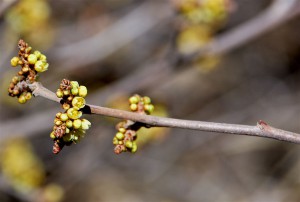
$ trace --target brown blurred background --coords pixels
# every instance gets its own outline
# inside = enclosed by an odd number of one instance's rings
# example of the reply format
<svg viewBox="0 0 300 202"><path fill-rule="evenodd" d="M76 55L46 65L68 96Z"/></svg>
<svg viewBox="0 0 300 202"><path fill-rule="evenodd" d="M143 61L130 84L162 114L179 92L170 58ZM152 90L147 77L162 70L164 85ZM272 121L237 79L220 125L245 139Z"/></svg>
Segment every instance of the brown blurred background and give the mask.
<svg viewBox="0 0 300 202"><path fill-rule="evenodd" d="M1 85L0 108L0 150L1 156L0 201L117 201L121 202L156 201L166 202L189 201L300 201L300 178L298 173L300 149L299 145L263 138L211 133L178 129L142 130L139 135L139 148L136 154L125 153L118 155L113 154L112 138L116 132L115 125L119 120L96 116L84 116L93 123L85 138L78 144L66 147L57 155L52 154L52 141L49 136L56 112L62 111L59 104L37 97L22 105L6 94L10 78L18 71L10 66L10 58L17 54L17 43L19 38L26 40L32 47L46 54L50 65L49 70L40 76L40 82L54 92L63 78L77 81L89 89L88 103L98 105L126 109L128 97L134 93L150 96L158 114L176 118L241 124L254 125L261 119L274 126L289 131L300 132L299 114L300 110L300 56L299 17L295 15L250 40L212 56L200 55L186 61L180 49L181 45L189 50L189 44L201 43L203 47L257 17L272 5L272 0L237 0L232 2L206 39L192 39L194 32L182 38L180 34L190 25L178 10L175 1L125 0L75 0L71 1L21 0L11 5L2 12L0 18L0 78ZM1 0L0 5L11 4L10 0ZM268 25L266 21L258 29Z"/></svg>

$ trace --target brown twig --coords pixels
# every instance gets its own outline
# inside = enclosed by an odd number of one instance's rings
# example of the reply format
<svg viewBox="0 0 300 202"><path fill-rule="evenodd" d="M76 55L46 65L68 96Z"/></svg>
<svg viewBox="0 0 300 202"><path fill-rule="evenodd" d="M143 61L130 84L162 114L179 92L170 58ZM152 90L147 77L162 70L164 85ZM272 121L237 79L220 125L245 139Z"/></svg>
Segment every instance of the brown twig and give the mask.
<svg viewBox="0 0 300 202"><path fill-rule="evenodd" d="M126 119L145 124L144 126L149 127L167 127L187 129L204 131L211 132L226 133L240 135L256 136L261 137L275 139L277 140L295 143L300 143L300 134L290 132L275 128L269 125L263 121L259 121L256 126L241 125L235 124L216 123L212 122L197 121L168 118L146 115L115 109L92 105L86 105L83 111L88 114L94 114L113 117L122 119ZM39 83L35 83L30 86L35 96L41 96L45 98L56 102L60 102L60 99L55 98L55 94L43 86Z"/></svg>

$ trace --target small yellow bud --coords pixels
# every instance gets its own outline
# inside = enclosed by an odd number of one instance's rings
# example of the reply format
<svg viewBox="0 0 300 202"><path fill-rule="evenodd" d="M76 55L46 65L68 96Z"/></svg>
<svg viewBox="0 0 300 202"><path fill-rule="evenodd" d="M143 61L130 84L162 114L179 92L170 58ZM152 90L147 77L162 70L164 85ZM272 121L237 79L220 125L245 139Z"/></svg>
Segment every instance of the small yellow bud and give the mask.
<svg viewBox="0 0 300 202"><path fill-rule="evenodd" d="M144 104L144 109L145 109L147 113L151 114L154 110L154 106L151 104L146 104L145 106Z"/></svg>
<svg viewBox="0 0 300 202"><path fill-rule="evenodd" d="M13 57L11 60L11 66L15 67L20 63L17 63L21 60L17 57Z"/></svg>
<svg viewBox="0 0 300 202"><path fill-rule="evenodd" d="M12 79L12 83L16 84L20 81L19 80L18 76L14 76Z"/></svg>
<svg viewBox="0 0 300 202"><path fill-rule="evenodd" d="M30 100L32 97L32 93L28 92L25 94L25 96L26 100Z"/></svg>
<svg viewBox="0 0 300 202"><path fill-rule="evenodd" d="M113 139L113 144L116 145L117 145L119 141L118 140L115 136Z"/></svg>
<svg viewBox="0 0 300 202"><path fill-rule="evenodd" d="M53 130L50 134L50 138L53 139L55 139L56 138L54 134L54 132Z"/></svg>
<svg viewBox="0 0 300 202"><path fill-rule="evenodd" d="M68 115L66 113L62 113L60 116L60 120L64 122L66 122L68 119Z"/></svg>
<svg viewBox="0 0 300 202"><path fill-rule="evenodd" d="M82 112L77 110L73 108L71 108L67 110L67 113L68 117L74 120L80 118L82 116Z"/></svg>
<svg viewBox="0 0 300 202"><path fill-rule="evenodd" d="M129 98L130 105L131 104L137 104L139 101L139 97L136 95L135 95Z"/></svg>
<svg viewBox="0 0 300 202"><path fill-rule="evenodd" d="M25 51L26 53L30 53L31 49L32 51L32 46L31 48L30 46L26 48Z"/></svg>
<svg viewBox="0 0 300 202"><path fill-rule="evenodd" d="M68 128L72 128L73 126L73 122L71 120L67 120L66 123L66 127Z"/></svg>
<svg viewBox="0 0 300 202"><path fill-rule="evenodd" d="M40 51L34 51L34 55L36 55L37 59L40 59L41 53Z"/></svg>
<svg viewBox="0 0 300 202"><path fill-rule="evenodd" d="M70 91L68 90L64 90L63 93L63 95L67 96L70 95Z"/></svg>
<svg viewBox="0 0 300 202"><path fill-rule="evenodd" d="M60 120L56 120L55 123L55 125L59 126L62 125L62 121Z"/></svg>
<svg viewBox="0 0 300 202"><path fill-rule="evenodd" d="M73 89L74 88L79 88L79 83L76 81L71 81L70 83Z"/></svg>
<svg viewBox="0 0 300 202"><path fill-rule="evenodd" d="M66 103L65 102L62 106L64 110L68 110L70 107L70 105Z"/></svg>
<svg viewBox="0 0 300 202"><path fill-rule="evenodd" d="M131 111L136 111L138 109L138 105L136 104L131 104L130 107Z"/></svg>
<svg viewBox="0 0 300 202"><path fill-rule="evenodd" d="M84 107L85 105L85 99L83 97L79 97L77 96L73 98L72 102L72 106L77 110L78 110Z"/></svg>
<svg viewBox="0 0 300 202"><path fill-rule="evenodd" d="M80 86L79 89L78 95L81 97L86 97L87 95L87 88L84 86Z"/></svg>
<svg viewBox="0 0 300 202"><path fill-rule="evenodd" d="M27 100L25 96L23 95L22 95L18 98L18 102L21 104L27 103L26 102Z"/></svg>
<svg viewBox="0 0 300 202"><path fill-rule="evenodd" d="M43 72L47 70L48 70L48 68L49 64L44 61L40 60L38 60L35 64L34 69L38 72Z"/></svg>
<svg viewBox="0 0 300 202"><path fill-rule="evenodd" d="M60 117L62 113L61 112L57 112L59 113L56 113L56 118L60 118Z"/></svg>
<svg viewBox="0 0 300 202"><path fill-rule="evenodd" d="M77 119L73 121L73 125L74 129L78 129L81 128L82 122L80 119Z"/></svg>
<svg viewBox="0 0 300 202"><path fill-rule="evenodd" d="M70 129L68 128L66 128L66 132L67 134L70 133Z"/></svg>
<svg viewBox="0 0 300 202"><path fill-rule="evenodd" d="M131 141L127 141L126 140L125 145L127 148L132 149L133 147L133 143Z"/></svg>
<svg viewBox="0 0 300 202"><path fill-rule="evenodd" d="M81 120L82 122L81 128L84 130L88 130L91 126L90 120L89 122L87 119L83 119Z"/></svg>
<svg viewBox="0 0 300 202"><path fill-rule="evenodd" d="M29 64L35 64L37 61L37 56L35 54L31 54L28 56L28 60Z"/></svg>
<svg viewBox="0 0 300 202"><path fill-rule="evenodd" d="M46 62L47 61L47 57L43 54L41 54L39 59L42 61Z"/></svg>
<svg viewBox="0 0 300 202"><path fill-rule="evenodd" d="M124 133L126 132L126 129L122 127L121 126L118 130L119 132Z"/></svg>
<svg viewBox="0 0 300 202"><path fill-rule="evenodd" d="M71 90L71 94L75 96L78 95L79 91L80 90L76 87L77 88L72 88Z"/></svg>
<svg viewBox="0 0 300 202"><path fill-rule="evenodd" d="M143 98L144 104L150 104L151 103L151 99L147 96L144 96Z"/></svg>
<svg viewBox="0 0 300 202"><path fill-rule="evenodd" d="M58 98L62 98L63 97L63 93L61 89L58 89L56 92L56 94Z"/></svg>
<svg viewBox="0 0 300 202"><path fill-rule="evenodd" d="M135 140L134 142L131 143L133 143L132 147L131 152L134 153L137 151L137 145Z"/></svg>
<svg viewBox="0 0 300 202"><path fill-rule="evenodd" d="M119 132L117 133L116 133L115 137L119 140L123 140L125 136L123 135L125 134Z"/></svg>

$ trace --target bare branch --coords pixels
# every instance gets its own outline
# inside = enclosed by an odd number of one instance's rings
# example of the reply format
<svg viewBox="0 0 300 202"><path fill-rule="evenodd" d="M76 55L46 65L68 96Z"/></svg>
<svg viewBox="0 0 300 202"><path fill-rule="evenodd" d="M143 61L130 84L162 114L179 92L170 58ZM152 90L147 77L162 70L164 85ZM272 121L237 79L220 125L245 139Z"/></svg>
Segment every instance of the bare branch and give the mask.
<svg viewBox="0 0 300 202"><path fill-rule="evenodd" d="M126 119L131 120L137 122L144 123L146 127L167 127L187 129L204 131L211 132L227 133L231 134L242 135L255 136L274 139L282 141L290 142L295 143L300 143L300 134L290 132L275 128L269 125L263 121L259 121L256 126L241 125L235 124L217 123L211 122L197 121L177 119L160 117L139 114L122 110L114 109L92 105L88 105L82 110L87 114L94 114L113 117L122 119ZM44 87L39 83L35 83L31 89L34 90L34 94L60 103L60 99L52 99L55 95L54 93Z"/></svg>

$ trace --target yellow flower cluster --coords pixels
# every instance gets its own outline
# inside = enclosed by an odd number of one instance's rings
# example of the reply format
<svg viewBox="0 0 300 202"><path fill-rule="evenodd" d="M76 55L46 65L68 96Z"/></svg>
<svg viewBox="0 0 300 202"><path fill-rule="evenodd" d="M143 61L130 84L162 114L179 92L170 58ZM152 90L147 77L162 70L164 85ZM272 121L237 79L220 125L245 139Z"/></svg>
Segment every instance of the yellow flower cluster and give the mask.
<svg viewBox="0 0 300 202"><path fill-rule="evenodd" d="M31 84L37 80L37 74L44 71L48 70L48 65L46 56L39 51L34 51L32 54L32 48L25 41L21 39L18 44L19 50L18 56L13 57L11 60L11 66L14 67L20 66L21 68L17 75L13 77L9 86L8 91L9 95L13 97L18 97L18 101L22 104L26 103L26 101L31 99L32 93L28 85Z"/></svg>
<svg viewBox="0 0 300 202"><path fill-rule="evenodd" d="M113 144L115 145L114 152L117 154L128 151L135 153L137 150L137 145L136 141L137 137L137 132L141 127L140 125L136 123L129 120L125 120L117 124L116 128L118 131L113 139ZM130 110L137 113L144 114L150 114L154 111L154 107L151 103L151 99L150 98L146 96L142 97L138 95L135 95L129 98Z"/></svg>
<svg viewBox="0 0 300 202"><path fill-rule="evenodd" d="M7 29L7 34L20 35L24 37L27 40L31 41L35 43L34 45L43 45L47 44L48 40L52 38L51 23L49 23L51 19L50 16L51 10L47 0L21 0L16 3L5 15L5 19L10 29Z"/></svg>
<svg viewBox="0 0 300 202"><path fill-rule="evenodd" d="M77 81L70 81L64 78L61 83L59 88L56 93L57 97L62 99L61 101L63 109L66 111L64 112L60 112L56 114L54 121L54 125L53 130L49 136L54 140L53 153L56 154L60 152L64 145L70 146L73 143L78 143L80 139L84 137L85 131L90 128L91 124L87 119L81 119L82 113L81 109L85 107L86 101L85 103L85 98L87 95L87 88L84 86L80 86Z"/></svg>
<svg viewBox="0 0 300 202"><path fill-rule="evenodd" d="M196 52L212 41L214 35L226 21L234 5L232 0L173 0L178 12L182 23L181 24L179 32L176 39L177 49L179 53L186 55L191 54ZM208 55L204 57L198 58L194 61L193 66L200 67L202 71L208 71L212 69L217 66L220 61L220 55Z"/></svg>
<svg viewBox="0 0 300 202"><path fill-rule="evenodd" d="M223 22L227 17L230 1L228 0L178 0L177 2L177 6L179 11L184 18L191 24L204 24L209 26L216 25Z"/></svg>
<svg viewBox="0 0 300 202"><path fill-rule="evenodd" d="M3 174L11 183L13 187L22 192L26 192L31 191L36 188L38 188L44 183L45 177L45 171L42 163L34 153L29 142L25 139L13 139L8 141L2 146L3 150L1 152L1 165Z"/></svg>

